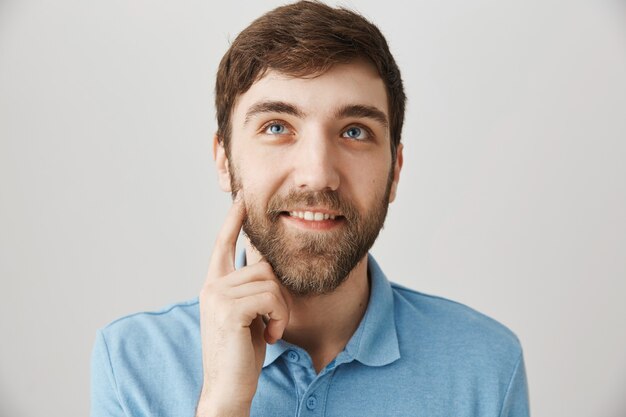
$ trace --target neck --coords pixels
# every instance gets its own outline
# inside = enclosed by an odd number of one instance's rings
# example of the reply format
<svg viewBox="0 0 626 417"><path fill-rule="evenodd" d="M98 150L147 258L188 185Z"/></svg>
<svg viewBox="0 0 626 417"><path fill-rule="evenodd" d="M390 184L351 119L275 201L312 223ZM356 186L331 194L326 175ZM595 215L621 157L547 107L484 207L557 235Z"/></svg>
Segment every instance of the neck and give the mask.
<svg viewBox="0 0 626 417"><path fill-rule="evenodd" d="M329 294L305 297L292 296L289 322L283 336L283 340L301 347L307 351L311 357L315 368L318 373L342 351L357 328L366 310L369 298L370 289L367 270L367 254L361 260L350 273L346 280L335 290ZM261 258L258 252L247 241L246 246L246 257L248 264L258 262Z"/></svg>

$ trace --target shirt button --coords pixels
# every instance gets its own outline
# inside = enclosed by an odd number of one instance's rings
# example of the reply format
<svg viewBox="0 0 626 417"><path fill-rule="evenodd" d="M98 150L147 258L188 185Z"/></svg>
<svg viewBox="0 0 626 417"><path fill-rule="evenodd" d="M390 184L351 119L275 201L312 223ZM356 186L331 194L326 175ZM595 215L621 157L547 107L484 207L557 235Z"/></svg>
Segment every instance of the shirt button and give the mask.
<svg viewBox="0 0 626 417"><path fill-rule="evenodd" d="M293 362L297 362L300 358L298 353L292 350L289 350L287 356L289 361Z"/></svg>
<svg viewBox="0 0 626 417"><path fill-rule="evenodd" d="M313 396L308 397L306 404L306 405L309 410L313 410L315 409L317 405L317 401L316 397L312 395Z"/></svg>

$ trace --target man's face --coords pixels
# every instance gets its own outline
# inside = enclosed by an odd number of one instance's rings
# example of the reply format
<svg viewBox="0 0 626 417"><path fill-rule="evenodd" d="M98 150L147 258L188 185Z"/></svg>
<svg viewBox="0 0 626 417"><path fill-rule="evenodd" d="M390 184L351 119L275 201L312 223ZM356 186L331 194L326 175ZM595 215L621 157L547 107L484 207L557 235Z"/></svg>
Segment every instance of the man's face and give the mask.
<svg viewBox="0 0 626 417"><path fill-rule="evenodd" d="M218 145L216 157L222 188L228 191L242 191L247 213L243 228L253 245L272 266L278 278L292 294L302 296L328 293L339 286L371 247L383 225L389 203L394 197L402 160L402 150L400 146L396 163L392 164L388 123L389 118L386 91L382 80L373 66L361 60L348 64L338 65L320 76L312 78L293 78L271 70L236 101L232 117L232 134L230 144L230 161L226 160L224 149Z"/></svg>

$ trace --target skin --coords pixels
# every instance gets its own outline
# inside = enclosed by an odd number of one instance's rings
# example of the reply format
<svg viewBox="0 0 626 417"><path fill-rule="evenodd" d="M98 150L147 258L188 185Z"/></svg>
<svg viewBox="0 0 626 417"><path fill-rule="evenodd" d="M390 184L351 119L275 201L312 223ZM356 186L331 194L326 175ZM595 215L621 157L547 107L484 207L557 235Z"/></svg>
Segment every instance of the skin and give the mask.
<svg viewBox="0 0 626 417"><path fill-rule="evenodd" d="M246 245L247 266L238 270L234 268L235 245L248 205L252 202L264 208L273 195L286 195L290 190L311 191L336 190L363 214L384 192L391 169L393 173L389 202L394 201L402 163L402 146L398 146L396 162L392 164L388 127L370 116L337 116L337 109L354 104L377 109L389 119L385 87L375 68L364 61L355 61L348 64L337 65L320 76L312 78L293 78L271 70L237 99L232 116L231 160L227 160L224 148L215 137L214 148L219 183L223 191L231 192L230 163L235 168L242 187L234 201L216 241L206 280L199 297L204 376L204 381L196 416L248 416L265 355L266 343L274 343L280 338L304 348L311 355L317 373L324 368L345 346L360 322L367 306L369 291L366 257L362 258L339 287L329 294L295 298L279 282L270 266L248 241ZM327 222L323 227L311 221L296 220L285 216L281 218L288 233L287 239L296 239L296 233L327 233L342 227L341 222ZM257 104L268 101L286 103L297 109L298 115L275 110L249 113ZM261 319L269 318L267 325ZM362 130L349 130L356 126Z"/></svg>

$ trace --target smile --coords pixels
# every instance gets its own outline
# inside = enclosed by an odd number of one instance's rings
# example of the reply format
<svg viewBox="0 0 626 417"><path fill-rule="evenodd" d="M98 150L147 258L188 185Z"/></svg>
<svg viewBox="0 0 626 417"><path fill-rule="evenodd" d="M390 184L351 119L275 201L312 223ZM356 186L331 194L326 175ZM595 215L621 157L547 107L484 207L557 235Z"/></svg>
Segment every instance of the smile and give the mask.
<svg viewBox="0 0 626 417"><path fill-rule="evenodd" d="M336 216L332 214L319 212L307 211L290 211L288 216L311 221L335 220Z"/></svg>
<svg viewBox="0 0 626 417"><path fill-rule="evenodd" d="M337 227L344 224L345 218L337 212L320 211L306 210L282 211L282 218L290 225L299 229L309 231L317 231L317 232L334 230Z"/></svg>

